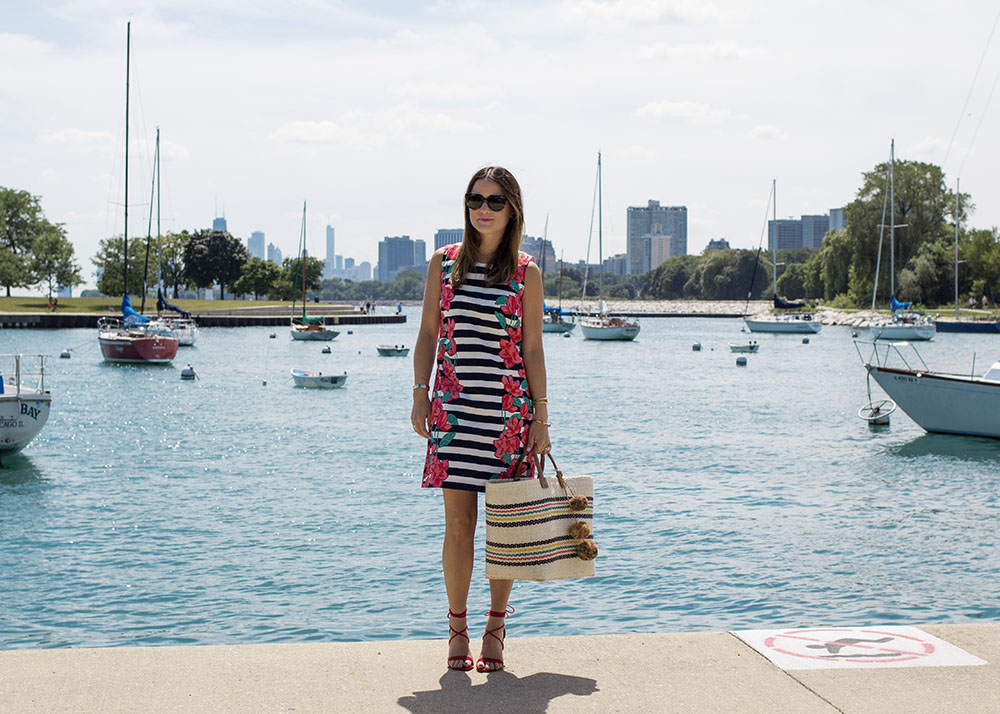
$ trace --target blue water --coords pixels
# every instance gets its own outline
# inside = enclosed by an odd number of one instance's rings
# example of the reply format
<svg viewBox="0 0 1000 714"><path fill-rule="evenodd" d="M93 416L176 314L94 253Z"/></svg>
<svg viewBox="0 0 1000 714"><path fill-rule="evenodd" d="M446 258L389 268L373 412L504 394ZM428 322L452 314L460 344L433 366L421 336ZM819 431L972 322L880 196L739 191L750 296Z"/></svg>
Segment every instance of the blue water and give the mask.
<svg viewBox="0 0 1000 714"><path fill-rule="evenodd" d="M71 360L51 359L47 383L54 395L51 419L37 440L0 468L0 649L92 646L334 641L445 637L448 623L439 564L443 509L439 492L418 488L425 446L409 429L412 373L409 359L377 357L377 343L413 343L416 309L408 324L360 327L339 336L326 356L318 344L292 342L284 328L203 329L197 347L183 348L174 366L144 368L103 364L93 330L9 331L0 334L0 352L49 353L76 346ZM554 454L568 475L589 474L596 479L598 577L584 581L516 585L510 631L517 636L936 622L1000 621L1000 441L927 435L898 411L889 428L874 432L855 415L866 399L865 376L847 328L826 328L807 345L797 336L756 336L762 348L740 369L726 343L747 338L737 320L647 319L635 343L598 343L552 335L545 336ZM976 351L978 371L1000 356L998 337L947 334L920 348L931 367L967 371ZM292 366L349 373L346 389L329 391L295 390L287 373ZM489 603L481 562L476 562L470 612L484 612ZM195 383L178 379L187 361L200 373Z"/></svg>

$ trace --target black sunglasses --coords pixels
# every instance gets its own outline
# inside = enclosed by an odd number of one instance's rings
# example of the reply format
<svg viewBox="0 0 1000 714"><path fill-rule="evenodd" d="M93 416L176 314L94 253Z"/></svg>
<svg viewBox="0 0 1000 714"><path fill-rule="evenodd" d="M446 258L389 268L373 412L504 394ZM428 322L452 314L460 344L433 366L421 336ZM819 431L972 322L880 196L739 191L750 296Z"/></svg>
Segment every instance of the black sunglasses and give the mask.
<svg viewBox="0 0 1000 714"><path fill-rule="evenodd" d="M481 208L484 202L491 211L500 212L507 203L507 199L504 195L497 194L484 197L480 194L474 193L469 193L465 195L465 204L469 209L474 210Z"/></svg>

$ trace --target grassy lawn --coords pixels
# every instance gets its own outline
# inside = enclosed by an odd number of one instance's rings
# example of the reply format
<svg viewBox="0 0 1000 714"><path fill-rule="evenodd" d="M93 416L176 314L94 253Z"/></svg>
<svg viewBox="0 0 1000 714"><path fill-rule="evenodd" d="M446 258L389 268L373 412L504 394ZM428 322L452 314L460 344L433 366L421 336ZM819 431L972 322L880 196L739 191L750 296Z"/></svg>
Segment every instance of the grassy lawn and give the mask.
<svg viewBox="0 0 1000 714"><path fill-rule="evenodd" d="M290 302L273 301L215 300L197 300L177 299L170 302L189 312L205 312L215 309L232 309L244 307L258 307L274 305L290 305ZM111 310L117 312L120 306L120 298L105 298L63 298L58 301L57 312L92 313L102 313ZM51 310L46 297L0 297L0 312L23 312L32 313L47 312ZM146 299L146 312L155 312L155 299ZM138 310L140 306L140 300L134 297L131 304Z"/></svg>

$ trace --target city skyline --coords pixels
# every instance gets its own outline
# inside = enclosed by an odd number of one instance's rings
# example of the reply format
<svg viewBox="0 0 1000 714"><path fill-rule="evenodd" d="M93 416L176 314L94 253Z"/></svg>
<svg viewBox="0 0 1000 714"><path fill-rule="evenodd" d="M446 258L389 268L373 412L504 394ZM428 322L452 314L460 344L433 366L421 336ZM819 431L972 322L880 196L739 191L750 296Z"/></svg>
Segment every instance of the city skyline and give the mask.
<svg viewBox="0 0 1000 714"><path fill-rule="evenodd" d="M431 244L438 227L462 225L461 195L473 170L488 164L506 165L523 185L527 234L548 236L571 261L586 258L598 149L604 153L604 255L626 251L626 209L652 200L689 209L688 252L723 237L735 248L755 248L760 239L772 179L779 183L778 217L807 215L852 201L865 173L886 160L894 137L899 158L941 164L951 189L957 175L977 206L968 225L985 228L1000 224L1000 178L991 169L1000 141L991 89L1000 75L1000 40L988 45L998 8L986 2L961 2L942 15L928 0L878 5L847 0L832 11L788 1L690 3L685 0L542 0L487 7L476 1L308 4L151 2L139 10L122 0L45 0L0 5L0 62L18 71L1 73L3 185L40 196L48 220L64 223L89 287L99 240L121 234L125 22L132 20L132 140L130 236L145 235L154 128L161 127L164 232L208 227L216 206L224 207L230 232L243 240L259 229L286 255L295 253L303 199L309 199L309 243L317 254L326 224L336 226L338 252L374 262L381 237L409 235ZM473 82L467 68L483 65L484 56L501 57L505 71Z"/></svg>

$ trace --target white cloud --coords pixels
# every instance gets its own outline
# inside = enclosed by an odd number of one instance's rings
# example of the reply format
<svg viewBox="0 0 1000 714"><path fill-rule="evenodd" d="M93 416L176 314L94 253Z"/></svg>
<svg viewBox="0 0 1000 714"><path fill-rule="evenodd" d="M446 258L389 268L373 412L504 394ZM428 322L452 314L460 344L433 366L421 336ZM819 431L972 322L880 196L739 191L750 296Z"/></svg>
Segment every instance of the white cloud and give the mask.
<svg viewBox="0 0 1000 714"><path fill-rule="evenodd" d="M106 131L94 131L75 128L65 128L55 132L37 137L37 143L44 145L56 145L98 149L105 152L113 139L112 134Z"/></svg>
<svg viewBox="0 0 1000 714"><path fill-rule="evenodd" d="M703 103L688 101L673 102L665 101L651 102L634 111L633 116L642 119L676 119L686 121L693 124L718 124L733 115L728 109L716 108Z"/></svg>
<svg viewBox="0 0 1000 714"><path fill-rule="evenodd" d="M692 0L563 0L559 8L559 12L563 19L598 26L604 26L610 24L678 24L698 22L724 21L734 17L733 13L722 10L712 3Z"/></svg>
<svg viewBox="0 0 1000 714"><path fill-rule="evenodd" d="M755 125L748 133L749 138L755 138L771 140L783 140L787 138L786 133L776 126L767 124Z"/></svg>
<svg viewBox="0 0 1000 714"><path fill-rule="evenodd" d="M632 159L648 161L656 158L656 152L647 146L639 145L632 145L617 151L613 152L613 157L621 159Z"/></svg>
<svg viewBox="0 0 1000 714"><path fill-rule="evenodd" d="M288 122L277 129L272 136L277 139L293 143L318 144L338 144L361 148L370 148L395 143L412 143L414 139L412 130L429 130L447 133L471 133L481 130L481 125L457 119L443 113L424 113L412 105L402 104L377 112L352 111L344 115L337 121L310 121L304 120Z"/></svg>
<svg viewBox="0 0 1000 714"><path fill-rule="evenodd" d="M735 43L718 41L709 43L674 43L659 42L650 46L642 48L639 53L643 59L654 59L662 57L693 58L704 60L733 60L748 59L761 56L765 53L761 48L740 46Z"/></svg>
<svg viewBox="0 0 1000 714"><path fill-rule="evenodd" d="M941 138L932 136L927 136L912 146L907 150L920 155L931 155L937 158L943 157L948 148L948 142ZM959 147L955 146L952 149L952 155L959 155Z"/></svg>
<svg viewBox="0 0 1000 714"><path fill-rule="evenodd" d="M462 100L470 97L469 87L463 87L456 84L448 84L428 82L409 82L391 90L394 94L413 98L439 101Z"/></svg>

